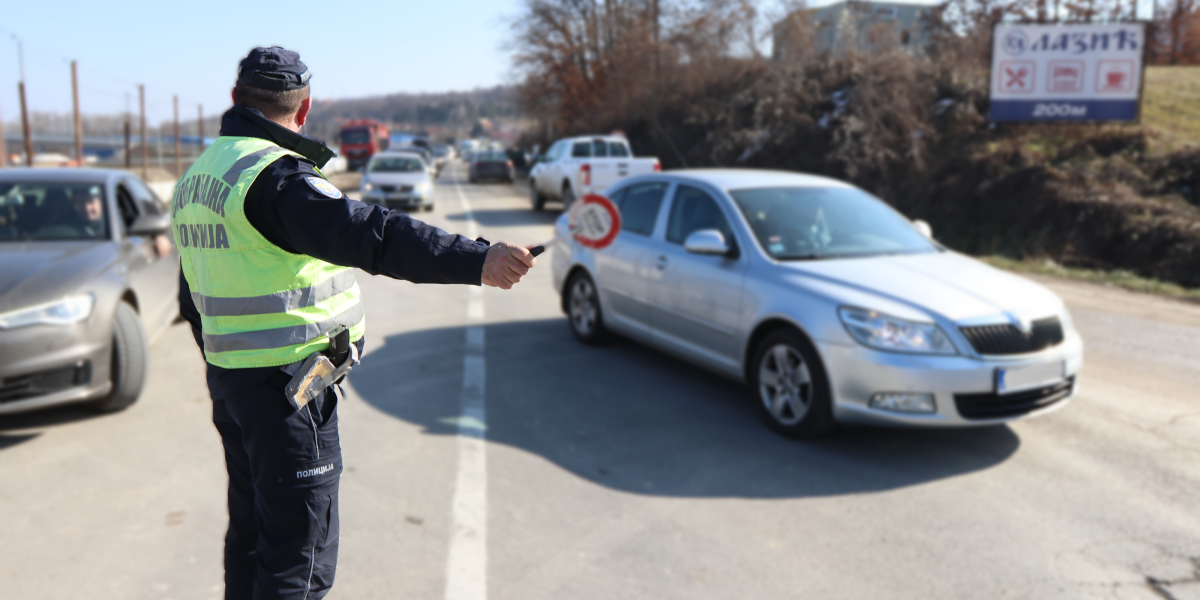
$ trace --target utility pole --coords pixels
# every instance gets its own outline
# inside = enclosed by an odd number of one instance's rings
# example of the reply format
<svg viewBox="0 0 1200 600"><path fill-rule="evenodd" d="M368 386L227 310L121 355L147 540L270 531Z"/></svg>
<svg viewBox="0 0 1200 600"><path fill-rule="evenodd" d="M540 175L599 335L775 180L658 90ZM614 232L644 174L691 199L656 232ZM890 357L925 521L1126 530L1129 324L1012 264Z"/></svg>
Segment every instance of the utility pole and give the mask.
<svg viewBox="0 0 1200 600"><path fill-rule="evenodd" d="M85 166L84 163L82 139L82 130L77 77L77 62L73 60L71 64L72 88L74 118L75 150L77 166L81 167Z"/></svg>
<svg viewBox="0 0 1200 600"><path fill-rule="evenodd" d="M148 179L148 163L145 114L145 108L144 85L139 85L140 126L139 124L141 145L141 171L143 180Z"/></svg>
<svg viewBox="0 0 1200 600"><path fill-rule="evenodd" d="M652 32L653 40L653 58L654 76L657 81L660 76L660 50L659 46L660 24L659 0L652 0L653 20L653 28Z"/></svg>
<svg viewBox="0 0 1200 600"><path fill-rule="evenodd" d="M126 91L126 107L124 127L125 145L124 144L125 165L126 169L130 169L132 160L131 151L131 114L129 93Z"/></svg>
<svg viewBox="0 0 1200 600"><path fill-rule="evenodd" d="M4 136L4 124L2 114L0 114L0 169L8 167L8 160L6 144Z"/></svg>
<svg viewBox="0 0 1200 600"><path fill-rule="evenodd" d="M181 147L178 102L178 95L173 96L174 118L174 140L175 162L175 175L177 178L182 176Z"/></svg>
<svg viewBox="0 0 1200 600"><path fill-rule="evenodd" d="M202 105L198 105L198 125L199 147L198 156L203 153L205 149L204 128L204 121Z"/></svg>
<svg viewBox="0 0 1200 600"><path fill-rule="evenodd" d="M26 98L23 63L23 50L21 41L17 38L19 67L19 80L18 87L23 129L24 145L26 156L26 166L32 167L33 163L33 150Z"/></svg>

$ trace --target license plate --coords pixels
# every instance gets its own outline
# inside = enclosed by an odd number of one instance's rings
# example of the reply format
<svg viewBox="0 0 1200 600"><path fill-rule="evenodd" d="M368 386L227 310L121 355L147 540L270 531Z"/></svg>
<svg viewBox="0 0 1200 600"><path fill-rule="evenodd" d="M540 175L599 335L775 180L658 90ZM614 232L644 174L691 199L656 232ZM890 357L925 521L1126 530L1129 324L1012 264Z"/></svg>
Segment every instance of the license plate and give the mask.
<svg viewBox="0 0 1200 600"><path fill-rule="evenodd" d="M1001 395L1050 386L1062 382L1065 378L1065 361L1056 361L1048 363L996 369L996 394Z"/></svg>

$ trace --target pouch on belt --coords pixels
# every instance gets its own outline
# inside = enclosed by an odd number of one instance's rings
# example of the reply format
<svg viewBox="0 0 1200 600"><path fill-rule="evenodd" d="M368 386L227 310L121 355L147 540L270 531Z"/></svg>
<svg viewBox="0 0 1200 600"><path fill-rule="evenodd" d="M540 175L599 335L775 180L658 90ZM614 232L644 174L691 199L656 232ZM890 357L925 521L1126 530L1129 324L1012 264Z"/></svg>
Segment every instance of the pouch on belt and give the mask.
<svg viewBox="0 0 1200 600"><path fill-rule="evenodd" d="M301 364L285 388L285 394L296 410L302 409L310 402L323 397L325 390L335 383L339 383L352 368L360 363L357 346L349 342L349 331L345 326L339 325L327 334L330 340L329 350L312 354Z"/></svg>

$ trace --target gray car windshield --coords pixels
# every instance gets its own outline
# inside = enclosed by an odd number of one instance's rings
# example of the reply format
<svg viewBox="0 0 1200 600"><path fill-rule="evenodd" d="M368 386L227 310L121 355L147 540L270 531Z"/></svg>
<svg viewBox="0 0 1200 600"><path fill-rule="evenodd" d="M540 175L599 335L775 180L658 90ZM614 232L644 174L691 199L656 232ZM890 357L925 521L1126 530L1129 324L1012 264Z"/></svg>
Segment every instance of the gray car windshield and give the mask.
<svg viewBox="0 0 1200 600"><path fill-rule="evenodd" d="M0 241L60 240L98 240L106 238L108 230L108 217L104 186L100 184L80 183L0 182Z"/></svg>
<svg viewBox="0 0 1200 600"><path fill-rule="evenodd" d="M934 252L938 248L919 232L903 217L881 201L857 189L842 188L794 187L740 190L729 192L750 224L761 247L773 257L782 260L816 259L888 254Z"/></svg>
<svg viewBox="0 0 1200 600"><path fill-rule="evenodd" d="M418 159L412 158L378 158L371 163L369 170L371 172L383 173L410 172L419 172L424 170L424 166Z"/></svg>

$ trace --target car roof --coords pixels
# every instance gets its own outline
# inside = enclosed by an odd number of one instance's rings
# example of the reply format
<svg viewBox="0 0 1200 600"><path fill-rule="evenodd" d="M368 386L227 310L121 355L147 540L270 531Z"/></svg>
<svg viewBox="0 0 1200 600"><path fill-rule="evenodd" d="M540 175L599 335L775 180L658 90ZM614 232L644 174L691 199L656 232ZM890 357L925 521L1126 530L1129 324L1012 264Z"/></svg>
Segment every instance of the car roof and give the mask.
<svg viewBox="0 0 1200 600"><path fill-rule="evenodd" d="M780 187L822 187L855 188L851 185L828 177L793 172L757 169L714 168L712 169L682 169L663 172L661 175L683 180L689 180L704 183L725 190Z"/></svg>
<svg viewBox="0 0 1200 600"><path fill-rule="evenodd" d="M581 142L598 140L609 141L616 141L628 144L628 139L619 136L605 135L593 135L591 136L576 136L568 139L569 141L577 143Z"/></svg>
<svg viewBox="0 0 1200 600"><path fill-rule="evenodd" d="M48 167L50 168L18 168L0 169L0 181L28 181L32 180L49 182L50 181L73 182L95 182L104 181L124 172L113 169Z"/></svg>
<svg viewBox="0 0 1200 600"><path fill-rule="evenodd" d="M405 150L389 150L384 152L376 153L373 158L383 158L406 157L413 157L422 158L423 156L417 152Z"/></svg>

